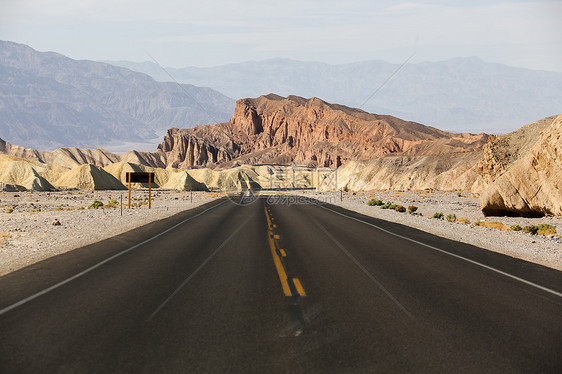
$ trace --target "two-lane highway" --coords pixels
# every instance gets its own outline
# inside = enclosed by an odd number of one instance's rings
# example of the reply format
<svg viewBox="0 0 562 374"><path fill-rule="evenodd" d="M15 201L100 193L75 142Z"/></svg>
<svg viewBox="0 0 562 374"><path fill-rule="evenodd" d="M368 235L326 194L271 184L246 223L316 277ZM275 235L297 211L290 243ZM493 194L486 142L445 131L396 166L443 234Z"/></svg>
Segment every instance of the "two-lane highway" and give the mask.
<svg viewBox="0 0 562 374"><path fill-rule="evenodd" d="M290 200L271 196L236 204L225 198L108 240L61 255L0 278L0 373L75 372L155 373L235 372L332 373L419 372L562 373L562 273L406 227L311 201L292 205Z"/></svg>

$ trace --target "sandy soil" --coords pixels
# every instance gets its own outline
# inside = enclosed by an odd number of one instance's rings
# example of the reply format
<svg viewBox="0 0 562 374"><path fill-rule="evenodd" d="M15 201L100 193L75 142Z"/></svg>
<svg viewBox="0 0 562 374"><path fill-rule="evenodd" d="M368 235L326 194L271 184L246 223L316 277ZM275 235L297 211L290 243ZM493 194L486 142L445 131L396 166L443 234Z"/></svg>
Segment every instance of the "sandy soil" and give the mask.
<svg viewBox="0 0 562 374"><path fill-rule="evenodd" d="M0 192L0 276L41 260L127 231L147 223L170 216L178 212L195 207L219 197L217 193L194 192L192 204L189 192L161 191L155 192L152 209L148 209L146 205L124 210L122 217L120 208L86 209L95 199L107 204L112 198L119 201L121 192L111 191L62 191L58 192L20 192L16 193ZM438 235L478 246L557 269L562 271L562 217L526 218L504 217L484 217L479 208L478 199L470 194L451 192L428 191L422 192L382 191L367 193L345 193L341 202L339 193L319 193L302 190L301 195L338 205L371 216L405 224ZM474 221L501 222L508 227L515 224L522 226L544 223L556 226L558 234L550 237L510 231L506 232L497 229L473 225ZM388 201L407 207L413 205L419 207L415 215L388 210L365 204L372 198ZM450 214L469 220L472 224L464 224L431 218L435 212L442 212L446 216ZM133 191L133 203L145 202L146 191ZM56 220L60 222L60 226L51 224ZM125 192L122 197L125 203L127 197Z"/></svg>
<svg viewBox="0 0 562 374"><path fill-rule="evenodd" d="M126 209L127 193L118 191L61 191L59 192L20 192L14 193L0 192L0 275L2 275L55 255L114 236L150 222L170 216L184 210L193 208L218 197L217 193L193 192L193 204L189 192L158 191L153 195L152 210L147 205ZM120 207L101 209L86 209L95 199L106 204L113 199L119 201L122 193L125 206L122 216ZM144 203L148 195L147 191L132 191L133 204ZM55 220L59 221L61 225L52 225Z"/></svg>
<svg viewBox="0 0 562 374"><path fill-rule="evenodd" d="M525 218L519 217L485 217L480 210L478 198L469 193L448 192L434 191L384 191L349 193L343 193L343 200L340 200L340 193L319 193L306 191L303 196L314 197L322 201L338 205L363 214L411 226L439 236L463 242L560 270L562 269L562 217ZM529 225L548 224L556 227L558 234L549 236L533 235L519 231L504 231L494 228L473 225L476 221L493 222L501 222L508 228L512 225L519 225L523 227ZM390 201L405 207L412 206L418 206L417 215L401 213L388 209L382 209L376 206L368 206L366 202L372 198L379 199L385 202ZM464 218L470 221L470 225L432 218L435 212L441 212L446 216L453 213L459 219Z"/></svg>

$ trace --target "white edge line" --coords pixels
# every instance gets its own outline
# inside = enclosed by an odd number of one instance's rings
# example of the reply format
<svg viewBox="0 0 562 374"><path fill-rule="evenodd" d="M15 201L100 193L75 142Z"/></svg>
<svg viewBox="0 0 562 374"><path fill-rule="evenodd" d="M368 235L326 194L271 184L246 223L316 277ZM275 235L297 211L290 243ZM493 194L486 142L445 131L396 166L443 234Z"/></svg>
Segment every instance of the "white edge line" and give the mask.
<svg viewBox="0 0 562 374"><path fill-rule="evenodd" d="M223 248L247 223L254 216L250 216L213 252L206 260L177 287L157 308L147 319L146 322L150 321L179 291L203 268L206 264L220 252Z"/></svg>
<svg viewBox="0 0 562 374"><path fill-rule="evenodd" d="M206 212L219 206L225 203L226 201L225 201L213 206L195 215L184 220L160 233L144 241L126 249L90 267L75 275L60 282L34 294L18 302L0 310L0 316L20 306L62 286L88 273L120 256L129 252L161 236L190 220L199 216Z"/></svg>
<svg viewBox="0 0 562 374"><path fill-rule="evenodd" d="M325 227L318 222L315 218L311 216L311 218L319 227L340 249L359 269L381 289L410 319L415 319L411 313L380 283L351 253L332 235L328 231Z"/></svg>
<svg viewBox="0 0 562 374"><path fill-rule="evenodd" d="M328 208L321 205L315 204L322 208L330 211L337 214L373 227L391 235L398 237L434 250L443 253L463 260L487 269L503 275L521 282L539 289L562 298L562 293L553 290L516 276L492 267L467 258L430 245L395 233L370 223L341 213Z"/></svg>

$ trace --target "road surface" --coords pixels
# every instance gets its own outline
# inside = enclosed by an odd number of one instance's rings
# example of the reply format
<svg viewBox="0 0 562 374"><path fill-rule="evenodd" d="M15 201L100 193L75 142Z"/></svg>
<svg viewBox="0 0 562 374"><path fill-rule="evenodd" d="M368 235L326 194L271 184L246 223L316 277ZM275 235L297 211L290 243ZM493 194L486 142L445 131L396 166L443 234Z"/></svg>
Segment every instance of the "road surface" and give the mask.
<svg viewBox="0 0 562 374"><path fill-rule="evenodd" d="M376 373L380 372L493 373L562 373L562 272L427 234L422 231L360 215L334 206L263 197L256 200L241 198L238 205L225 198L118 236L38 263L0 278L0 373Z"/></svg>

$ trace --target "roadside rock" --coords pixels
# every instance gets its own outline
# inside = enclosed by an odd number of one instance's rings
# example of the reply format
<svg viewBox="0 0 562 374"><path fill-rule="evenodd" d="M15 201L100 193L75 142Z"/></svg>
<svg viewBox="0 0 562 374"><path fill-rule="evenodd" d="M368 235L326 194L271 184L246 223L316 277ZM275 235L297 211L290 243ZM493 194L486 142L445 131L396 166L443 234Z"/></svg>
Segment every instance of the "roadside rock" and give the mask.
<svg viewBox="0 0 562 374"><path fill-rule="evenodd" d="M532 147L528 153L512 164L510 168L497 178L482 195L480 201L482 210L485 215L518 215L527 216L562 215L562 115L559 115L542 133L539 140Z"/></svg>

